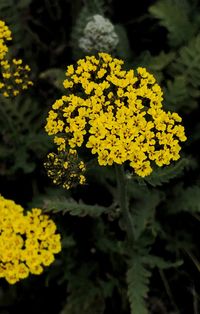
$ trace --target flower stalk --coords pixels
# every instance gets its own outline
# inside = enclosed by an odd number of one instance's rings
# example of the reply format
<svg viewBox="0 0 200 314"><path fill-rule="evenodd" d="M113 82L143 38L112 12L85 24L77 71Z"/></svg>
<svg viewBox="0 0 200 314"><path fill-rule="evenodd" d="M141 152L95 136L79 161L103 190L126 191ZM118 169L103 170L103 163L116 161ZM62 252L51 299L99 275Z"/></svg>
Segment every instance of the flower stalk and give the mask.
<svg viewBox="0 0 200 314"><path fill-rule="evenodd" d="M119 205L122 213L122 216L124 219L125 224L127 233L127 237L130 244L133 244L134 242L134 228L131 214L129 210L129 203L127 189L127 179L126 179L123 165L115 165L116 176L117 182L117 189Z"/></svg>

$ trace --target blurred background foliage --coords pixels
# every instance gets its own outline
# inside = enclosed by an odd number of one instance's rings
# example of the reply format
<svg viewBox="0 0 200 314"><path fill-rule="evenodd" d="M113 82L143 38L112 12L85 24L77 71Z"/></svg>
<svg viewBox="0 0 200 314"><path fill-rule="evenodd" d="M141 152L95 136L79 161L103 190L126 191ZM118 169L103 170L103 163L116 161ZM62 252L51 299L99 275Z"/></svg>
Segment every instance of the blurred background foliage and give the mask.
<svg viewBox="0 0 200 314"><path fill-rule="evenodd" d="M33 276L13 286L9 285L1 278L0 291L0 314L26 313L53 314L108 314L130 313L137 314L193 314L200 314L200 288L199 284L200 260L199 232L200 228L200 171L199 162L200 126L200 4L198 0L175 0L137 1L133 10L131 1L109 0L15 0L0 0L0 19L5 21L13 32L12 52L15 57L20 57L31 66L34 87L14 99L0 98L0 192L5 197L14 200L27 208L38 206L49 211L57 223L63 238L63 250L53 265L40 277ZM85 54L80 48L78 43L89 18L95 14L99 14L109 19L114 25L119 41L113 55L124 59L128 69L143 66L153 73L164 90L164 98L165 108L177 112L182 115L188 139L182 150L182 159L173 165L155 172L144 180L130 176L128 188L135 228L135 239L134 252L124 245L123 223L120 218L119 210L116 204L115 179L113 168L107 169L93 165L88 172L88 185L73 189L67 192L52 185L45 172L43 163L48 152L53 149L51 141L44 131L45 120L52 103L63 94L62 83L66 67Z"/></svg>

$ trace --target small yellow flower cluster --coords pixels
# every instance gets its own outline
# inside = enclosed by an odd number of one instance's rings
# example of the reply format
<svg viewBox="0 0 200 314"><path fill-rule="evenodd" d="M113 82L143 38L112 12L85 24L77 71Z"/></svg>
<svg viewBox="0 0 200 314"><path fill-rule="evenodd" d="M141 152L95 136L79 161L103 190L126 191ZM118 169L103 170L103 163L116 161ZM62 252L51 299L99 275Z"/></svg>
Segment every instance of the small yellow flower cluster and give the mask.
<svg viewBox="0 0 200 314"><path fill-rule="evenodd" d="M123 61L112 57L108 54L104 53L99 53L97 58L94 56L88 56L84 59L79 60L75 66L69 65L66 73L67 79L63 82L64 86L67 90L67 94L54 103L47 119L46 130L49 135L59 135L59 142L54 141L63 151L67 146L75 150L83 146L90 149L92 154L97 154L99 165L111 165L114 163L121 164L128 161L130 165L139 176L144 177L151 173L153 164L158 166L169 165L171 161L179 159L179 153L181 148L178 142L186 140L184 128L180 123L182 119L177 113L165 112L162 106L163 94L153 75L147 72L145 68L138 67L136 71L130 70L126 71L122 69Z"/></svg>
<svg viewBox="0 0 200 314"><path fill-rule="evenodd" d="M53 153L49 153L48 157L47 155L47 160L44 164L45 167L47 171L48 176L53 180L54 184L61 185L66 189L68 189L72 187L74 187L78 184L84 184L86 180L84 175L85 169L86 171L85 166L83 162L79 160L76 150L71 149L67 152L65 151L58 151L58 154Z"/></svg>
<svg viewBox="0 0 200 314"><path fill-rule="evenodd" d="M7 46L5 42L8 41L12 40L11 33L11 32L7 26L6 26L4 21L0 20L0 60L3 60L5 55L6 54L8 50Z"/></svg>
<svg viewBox="0 0 200 314"><path fill-rule="evenodd" d="M0 91L4 97L16 96L23 90L27 89L28 87L33 85L33 82L29 80L29 76L30 68L28 65L23 65L22 59L13 59L10 61L7 56L8 48L5 41L11 40L11 32L4 22L0 20L0 73L1 71L0 78Z"/></svg>
<svg viewBox="0 0 200 314"><path fill-rule="evenodd" d="M25 90L29 88L28 87L33 85L33 82L29 80L28 72L30 72L31 68L27 65L24 66L21 59L15 60L17 59L12 59L11 63L7 60L4 60L0 61L1 68L2 74L2 78L0 82L0 90L1 90L4 97L15 96L19 94L21 90Z"/></svg>
<svg viewBox="0 0 200 314"><path fill-rule="evenodd" d="M34 208L25 215L23 214L24 210L21 206L16 204L13 200L8 200L0 196L0 278L4 278L11 284L13 284L24 278L28 277L29 274L41 274L43 270L43 266L49 266L54 260L54 254L55 254L61 251L61 242L60 235L55 233L56 231L56 224L46 215L42 214L41 209Z"/></svg>

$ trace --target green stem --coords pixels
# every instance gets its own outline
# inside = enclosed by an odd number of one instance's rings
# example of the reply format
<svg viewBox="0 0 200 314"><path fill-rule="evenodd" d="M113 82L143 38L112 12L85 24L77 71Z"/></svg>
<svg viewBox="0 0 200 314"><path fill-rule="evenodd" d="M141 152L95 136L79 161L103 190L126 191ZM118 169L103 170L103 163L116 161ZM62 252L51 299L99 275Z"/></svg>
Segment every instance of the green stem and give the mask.
<svg viewBox="0 0 200 314"><path fill-rule="evenodd" d="M131 215L129 209L129 204L127 192L127 180L125 176L124 169L123 165L116 165L115 167L116 171L117 187L118 197L119 201L119 205L121 209L123 218L124 218L125 224L126 224L127 236L130 243L133 244L134 240L134 228Z"/></svg>
<svg viewBox="0 0 200 314"><path fill-rule="evenodd" d="M179 311L178 307L175 302L173 296L168 282L166 278L163 270L161 269L159 269L159 273L163 282L166 292L171 302L171 303L176 311L178 314L179 312Z"/></svg>

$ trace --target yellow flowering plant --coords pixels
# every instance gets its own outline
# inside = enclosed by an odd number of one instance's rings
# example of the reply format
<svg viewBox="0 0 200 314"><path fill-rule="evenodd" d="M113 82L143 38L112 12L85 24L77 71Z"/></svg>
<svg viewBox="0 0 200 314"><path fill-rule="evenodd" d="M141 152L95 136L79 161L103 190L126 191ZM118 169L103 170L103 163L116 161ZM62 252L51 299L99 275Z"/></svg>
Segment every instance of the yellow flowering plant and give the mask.
<svg viewBox="0 0 200 314"><path fill-rule="evenodd" d="M91 217L103 212L119 219L119 227L126 232L125 240L122 251L118 250L126 260L128 254L128 270L127 275L128 295L133 313L137 309L142 309L140 313L146 313L144 303L146 284L150 275L144 266L145 262L144 255L148 256L149 267L154 267L156 263L162 265L158 257L149 256L149 240L140 238L148 221L152 204L144 206L140 213L134 210L130 179L138 178L146 180L159 170L164 172L180 158L181 142L186 141L185 131L182 123L182 118L175 112L165 111L163 107L163 93L154 76L145 68L139 67L135 70L124 70L123 61L113 57L107 53L100 52L97 56L87 56L83 59L77 61L75 65L68 66L63 84L66 91L65 95L55 101L48 114L45 130L52 137L57 149L57 153L49 153L45 166L48 175L56 185L62 185L65 189L69 189L77 185L86 183L85 173L89 170L93 160L98 160L98 169L106 166L115 169L115 179L110 178L111 185L106 179L102 181L113 197L113 204L108 208L99 208L92 206L69 201L64 207L64 212L68 211L74 215L84 215L86 211ZM140 276L142 284L137 293L133 284L138 267L143 272ZM152 206L155 210L157 195ZM99 180L97 170L96 179ZM144 193L149 193L147 188ZM93 208L94 214L90 214ZM99 174L100 179L103 174ZM144 198L148 199L147 194Z"/></svg>
<svg viewBox="0 0 200 314"><path fill-rule="evenodd" d="M200 140L199 111L199 66L200 38L198 31L200 24L198 1L193 1L191 5L174 0L171 6L164 0L139 5L141 10L130 11L128 5L102 0L76 1L68 7L65 1L17 1L14 6L11 1L0 1L0 129L0 193L8 199L0 197L0 310L10 313L87 314L123 313L137 314L179 312L198 312L198 285L196 264L199 254L198 248L199 182L199 156L196 150ZM184 289L190 280L192 289ZM35 87L31 88L31 76L35 82ZM188 305L182 303L183 298L188 300ZM189 139L186 143L185 128Z"/></svg>
<svg viewBox="0 0 200 314"><path fill-rule="evenodd" d="M7 42L12 40L12 34L10 30L4 21L0 20L0 93L5 97L14 97L18 95L21 91L29 88L33 83L29 78L30 67L28 65L24 65L22 59L17 59L13 58L11 59L8 54L9 50L7 44Z"/></svg>
<svg viewBox="0 0 200 314"><path fill-rule="evenodd" d="M25 214L22 206L16 204L14 201L6 199L2 196L0 196L0 278L5 278L9 284L14 284L20 280L26 278L31 274L38 275L42 273L45 267L50 265L55 260L54 255L61 251L61 239L60 234L56 233L56 224L50 219L48 215L42 213L41 209L35 208Z"/></svg>
<svg viewBox="0 0 200 314"><path fill-rule="evenodd" d="M123 61L112 57L108 54L99 52L98 57L93 56L89 56L84 59L79 60L75 66L71 65L67 68L66 78L63 84L66 89L66 94L60 99L55 101L50 111L47 119L47 123L45 128L48 134L54 136L54 142L58 148L58 152L74 150L78 152L82 147L87 148L90 154L97 156L98 162L100 166L110 166L114 164L128 164L138 176L144 177L150 175L153 170L154 165L161 167L179 159L181 146L180 143L186 140L184 128L181 124L182 119L177 113L165 112L162 105L163 97L163 92L153 76L144 68L138 67L136 71L131 70L125 71L122 67ZM83 179L81 183L86 182ZM71 185L66 184L66 187Z"/></svg>
<svg viewBox="0 0 200 314"><path fill-rule="evenodd" d="M47 135L44 136L41 115L42 110L37 98L37 94L26 93L26 97L23 97L25 91L34 84L30 78L33 72L31 70L30 66L23 61L18 55L23 54L23 48L25 53L26 49L26 42L22 48L18 44L20 41L15 31L15 23L12 23L8 18L13 30L13 36L10 27L6 25L6 23L0 19L0 125L1 129L0 142L0 161L2 166L0 168L0 174L7 175L15 172L16 171L32 172L38 162L43 151L47 152L50 142L47 138ZM31 63L30 58L28 63ZM13 42L11 41L13 37Z"/></svg>
<svg viewBox="0 0 200 314"><path fill-rule="evenodd" d="M12 37L11 32L8 27L8 26L4 24L6 23L4 21L0 20L0 60L3 60L5 56L8 51L8 47L7 46L6 41L8 41L12 40Z"/></svg>

